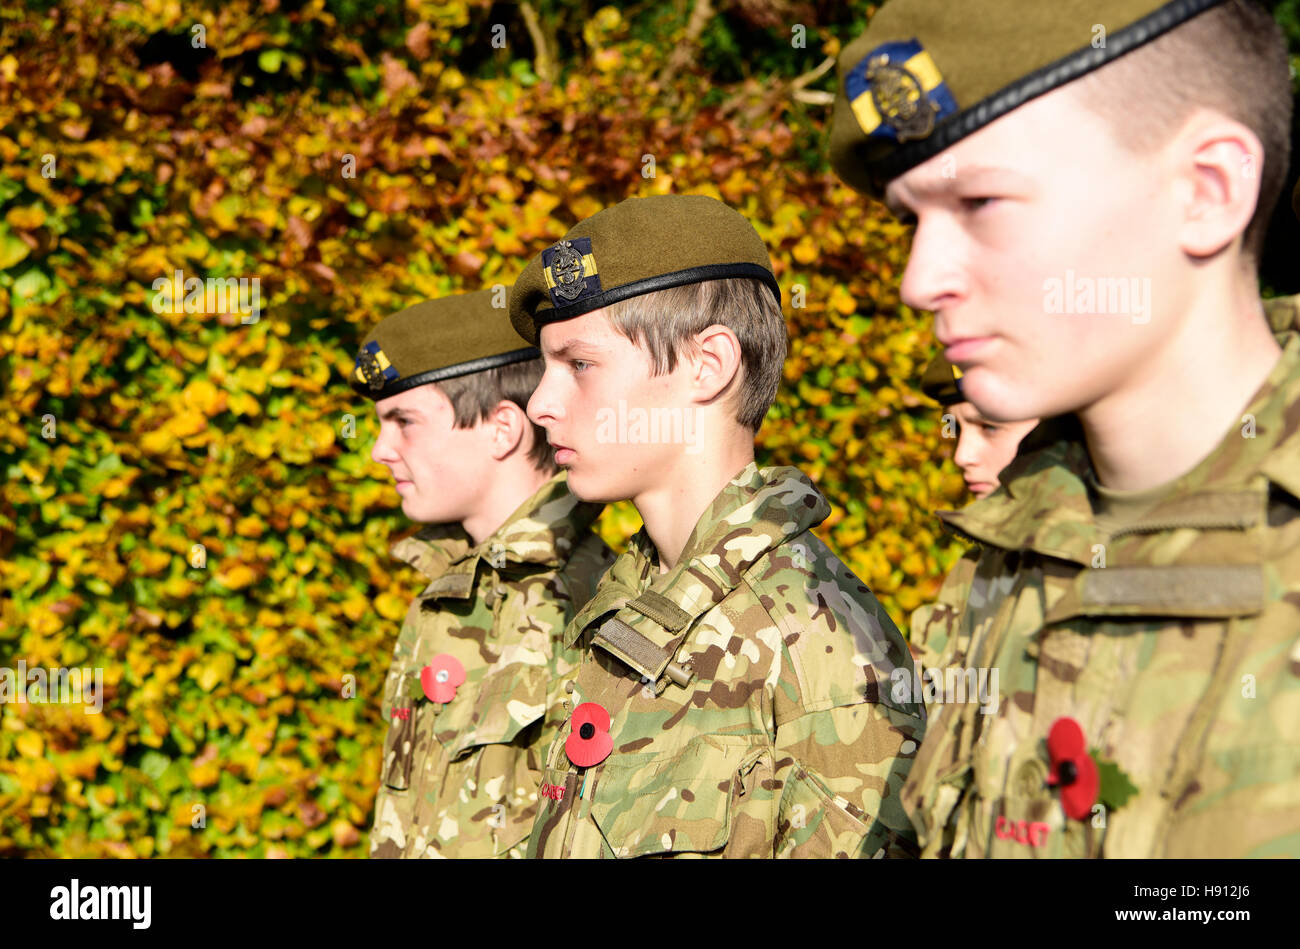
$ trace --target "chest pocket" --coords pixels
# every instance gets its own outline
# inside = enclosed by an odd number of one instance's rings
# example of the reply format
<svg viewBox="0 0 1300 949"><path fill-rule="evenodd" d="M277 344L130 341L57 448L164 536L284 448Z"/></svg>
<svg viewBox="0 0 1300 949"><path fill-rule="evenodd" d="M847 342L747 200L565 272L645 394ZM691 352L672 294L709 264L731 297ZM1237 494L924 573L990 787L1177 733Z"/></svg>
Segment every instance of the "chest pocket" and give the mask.
<svg viewBox="0 0 1300 949"><path fill-rule="evenodd" d="M769 759L764 773L771 774L770 752L761 737L704 735L691 740L679 754L622 754L609 759L595 788L590 814L615 857L714 853L725 849L731 836L738 800L757 784L755 770L765 756Z"/></svg>
<svg viewBox="0 0 1300 949"><path fill-rule="evenodd" d="M439 716L436 726L439 738L451 760L461 759L478 746L511 743L530 726L542 718L546 707L549 670L543 666L513 663L500 670L489 673L481 683L475 701L449 705Z"/></svg>
<svg viewBox="0 0 1300 949"><path fill-rule="evenodd" d="M485 677L475 701L446 707L436 726L448 761L448 783L442 793L456 795L462 803L458 810L469 819L482 822L484 839L490 840L496 855L507 854L526 840L536 817L537 794L541 781L540 741L550 673L546 667L514 663Z"/></svg>

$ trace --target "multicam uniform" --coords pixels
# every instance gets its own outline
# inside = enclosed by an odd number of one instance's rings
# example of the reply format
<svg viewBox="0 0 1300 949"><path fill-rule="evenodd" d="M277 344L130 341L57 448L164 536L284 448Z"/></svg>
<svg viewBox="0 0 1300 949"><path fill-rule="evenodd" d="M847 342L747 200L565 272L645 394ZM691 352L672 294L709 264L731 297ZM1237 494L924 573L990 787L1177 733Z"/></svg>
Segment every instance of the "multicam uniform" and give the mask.
<svg viewBox="0 0 1300 949"><path fill-rule="evenodd" d="M609 714L585 740L566 722L547 753L541 806L528 855L548 857L719 856L729 857L915 855L913 832L897 796L924 730L924 710L916 703L891 701L888 683L896 667L911 675L912 665L903 638L869 590L810 530L829 514L829 505L806 477L793 468L759 469L751 462L723 489L699 520L676 567L661 575L656 552L644 529L635 536L565 634L566 645L581 646L582 660L569 697L571 712L594 702ZM609 757L585 768L572 764L569 751L605 739Z"/></svg>
<svg viewBox="0 0 1300 949"><path fill-rule="evenodd" d="M559 643L567 622L594 591L597 580L613 561L613 554L589 528L602 505L581 503L567 489L567 476L561 473L541 487L498 531L474 548L459 529L433 525L393 545L392 554L412 564L432 581L412 605L399 636L385 690L382 713L389 723L370 850L371 857L460 857L523 856L536 810L542 753L566 717L559 680L573 671L581 654ZM448 666L442 656L453 656L466 675L447 704L427 699L419 676L426 665Z"/></svg>
<svg viewBox="0 0 1300 949"><path fill-rule="evenodd" d="M1285 350L1270 376L1211 455L1165 490L1141 493L1139 505L1113 508L1095 482L1077 425L1050 421L1030 435L1042 448L1022 453L1003 473L1003 490L958 512L940 513L949 526L979 543L947 580L937 603L914 614L913 637L918 655L943 654L940 667L997 668L1002 700L990 715L971 704L931 705L928 734L902 793L926 856L1300 856L1300 333L1300 297L1269 302L1268 317ZM1077 722L1101 778L1096 800L1072 820L1058 800L1068 783L1046 784L1057 767L1047 738L1059 717Z"/></svg>

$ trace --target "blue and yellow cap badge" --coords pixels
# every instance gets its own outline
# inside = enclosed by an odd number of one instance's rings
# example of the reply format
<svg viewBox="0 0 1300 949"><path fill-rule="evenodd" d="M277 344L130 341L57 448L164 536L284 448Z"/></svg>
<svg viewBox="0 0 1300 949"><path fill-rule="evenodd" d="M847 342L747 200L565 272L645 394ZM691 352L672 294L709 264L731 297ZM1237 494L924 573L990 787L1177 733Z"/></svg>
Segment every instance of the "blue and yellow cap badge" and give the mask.
<svg viewBox="0 0 1300 949"><path fill-rule="evenodd" d="M845 77L845 91L853 112L864 133L870 138L880 138L899 143L929 137L938 121L958 111L958 105L933 60L916 39L905 42L891 42L876 48L861 60Z"/></svg>
<svg viewBox="0 0 1300 949"><path fill-rule="evenodd" d="M570 305L581 299L601 292L601 284L589 237L581 237L561 241L543 251L542 262L545 281L550 294L553 306L557 309Z"/></svg>
<svg viewBox="0 0 1300 949"><path fill-rule="evenodd" d="M354 378L359 382L365 383L373 391L379 392L391 381L400 376L380 347L377 341L372 340L360 349L354 370Z"/></svg>

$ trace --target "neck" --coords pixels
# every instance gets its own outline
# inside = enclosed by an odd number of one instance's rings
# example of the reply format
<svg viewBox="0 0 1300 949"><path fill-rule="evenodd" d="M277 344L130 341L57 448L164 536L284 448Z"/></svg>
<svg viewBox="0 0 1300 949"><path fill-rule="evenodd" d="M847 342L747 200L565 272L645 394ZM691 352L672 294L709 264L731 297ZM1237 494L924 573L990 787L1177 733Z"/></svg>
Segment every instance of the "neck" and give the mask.
<svg viewBox="0 0 1300 949"><path fill-rule="evenodd" d="M513 458L506 469L501 471L481 497L475 511L462 521L462 526L476 547L503 526L511 515L541 488L553 476L537 469L524 458L522 464L514 463Z"/></svg>
<svg viewBox="0 0 1300 949"><path fill-rule="evenodd" d="M704 511L734 476L754 459L753 434L748 429L732 425L727 433L719 433L716 439L701 438L700 445L718 446L697 455L683 455L666 482L642 493L632 499L644 522L647 533L658 553L661 575L676 566L685 548L686 543Z"/></svg>
<svg viewBox="0 0 1300 949"><path fill-rule="evenodd" d="M1265 320L1257 291L1245 284L1225 290L1232 303L1224 307L1225 294L1198 294L1189 315L1178 325L1167 345L1120 387L1078 413L1098 482L1108 488L1123 491L1142 491L1164 485L1191 471L1214 450L1229 430L1242 424L1242 414L1275 365L1281 351Z"/></svg>

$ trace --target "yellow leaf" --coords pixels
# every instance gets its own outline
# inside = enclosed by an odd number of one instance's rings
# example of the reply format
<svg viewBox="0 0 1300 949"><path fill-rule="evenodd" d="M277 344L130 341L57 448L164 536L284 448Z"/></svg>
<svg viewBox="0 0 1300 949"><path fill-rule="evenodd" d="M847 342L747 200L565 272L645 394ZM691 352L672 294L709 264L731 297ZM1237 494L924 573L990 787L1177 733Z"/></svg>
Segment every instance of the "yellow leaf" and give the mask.
<svg viewBox="0 0 1300 949"><path fill-rule="evenodd" d="M402 619L407 611L407 604L399 597L389 592L385 592L378 595L374 600L375 609L384 619L395 620Z"/></svg>
<svg viewBox="0 0 1300 949"><path fill-rule="evenodd" d="M234 656L228 653L218 653L210 658L203 666L198 677L198 684L204 691L211 692L220 683L228 679L235 665Z"/></svg>
<svg viewBox="0 0 1300 949"><path fill-rule="evenodd" d="M16 740L16 745L19 751L23 756L36 759L41 758L44 746L42 736L35 731L29 730L22 733Z"/></svg>
<svg viewBox="0 0 1300 949"><path fill-rule="evenodd" d="M236 564L226 571L221 572L217 576L218 582L234 590L242 589L252 583L257 577L256 572L244 564Z"/></svg>

